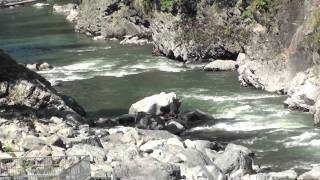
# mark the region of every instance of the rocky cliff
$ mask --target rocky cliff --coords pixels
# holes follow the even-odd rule
[[[49,82],[35,72],[29,70],[23,66],[16,63],[12,58],[2,51],[0,51],[0,108],[1,112],[0,117],[11,119],[49,118],[54,116],[62,118],[74,125],[74,124],[85,123],[84,117],[85,112],[81,106],[77,104],[75,100],[70,97],[60,94],[51,86]]]

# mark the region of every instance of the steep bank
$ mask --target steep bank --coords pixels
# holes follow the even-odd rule
[[[285,103],[290,109],[308,111],[315,113],[315,123],[318,123],[318,111],[316,107],[316,103],[319,96],[318,91],[318,71],[319,53],[318,49],[319,39],[319,0],[305,1],[296,0],[290,1],[255,0],[250,2],[242,0],[236,1],[188,1],[184,0],[174,1],[120,1],[97,0],[93,2],[83,1],[79,7],[79,14],[76,29],[91,36],[99,36],[105,38],[110,38],[114,37],[121,38],[128,35],[152,39],[154,46],[154,52],[180,61],[193,62],[205,62],[220,59],[238,59],[239,71],[239,79],[242,85],[251,86],[268,91],[289,94],[289,98]],[[313,78],[305,84],[307,78],[298,83],[296,76],[301,73],[308,74],[304,76]],[[310,85],[312,90],[303,87]]]
[[[75,100],[70,97],[60,94],[52,87],[48,81],[36,73],[31,71],[23,66],[16,63],[11,57],[1,50],[0,51],[0,99],[1,117],[22,119],[27,118],[48,118],[55,116],[62,118],[72,124],[87,123],[83,116],[85,116],[85,111]]]

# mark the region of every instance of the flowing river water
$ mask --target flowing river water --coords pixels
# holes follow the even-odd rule
[[[20,63],[47,62],[54,66],[53,70],[39,72],[50,81],[62,81],[62,86],[56,89],[75,98],[88,112],[88,118],[109,117],[120,115],[126,113],[131,104],[147,96],[162,92],[176,92],[183,101],[183,109],[199,109],[209,113],[218,119],[217,123],[208,123],[190,130],[185,137],[222,141],[227,143],[232,142],[249,147],[256,152],[258,162],[266,166],[272,166],[279,170],[292,168],[299,169],[309,168],[320,163],[320,130],[314,127],[311,113],[290,112],[283,107],[282,102],[286,97],[249,88],[240,87],[236,72],[203,72],[193,67],[185,68],[180,64],[162,57],[152,56],[152,46],[121,45],[115,41],[99,42],[95,41],[83,35],[75,33],[72,24],[66,22],[65,17],[53,13],[50,7],[39,9],[31,7],[25,7],[17,9],[10,9],[0,10],[0,48],[5,50]]]

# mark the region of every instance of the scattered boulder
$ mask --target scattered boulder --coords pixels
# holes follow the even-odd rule
[[[215,164],[221,169],[223,173],[227,174],[231,174],[239,170],[245,171],[245,172],[249,173],[253,172],[253,167],[252,169],[254,154],[252,151],[245,147],[233,144],[228,144],[223,153],[217,155],[217,156],[214,161],[214,165]]]
[[[236,61],[232,60],[216,60],[206,65],[204,68],[205,71],[231,71],[236,70],[237,66],[237,65]]]
[[[172,92],[170,93],[166,93],[162,92],[162,93],[147,97],[131,105],[129,112],[130,115],[137,115],[137,113],[142,112],[154,115],[166,114],[171,113],[177,113],[181,104],[176,94]]]

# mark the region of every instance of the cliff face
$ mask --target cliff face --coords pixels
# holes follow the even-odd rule
[[[59,94],[56,90],[52,88],[49,82],[36,73],[29,70],[23,66],[18,64],[9,56],[2,51],[0,51],[0,108],[1,112],[0,117],[9,119],[40,118],[49,118],[53,116],[63,118],[71,124],[85,123],[83,116],[86,114],[82,107],[77,104],[75,100],[69,97]]]
[[[80,14],[76,28],[81,32],[85,32],[93,36],[101,35],[105,37],[116,37],[120,38],[126,35],[151,38],[153,41],[155,53],[177,60],[191,62],[205,62],[217,59],[237,59],[239,76],[239,80],[243,86],[251,86],[272,92],[287,93],[289,97],[285,104],[291,109],[306,111],[317,112],[316,104],[318,97],[318,76],[320,28],[319,0],[285,0],[281,1],[269,0],[234,0],[230,1],[220,0],[199,0],[195,1],[187,0],[147,0],[90,0],[92,1],[82,1],[79,8]]]

